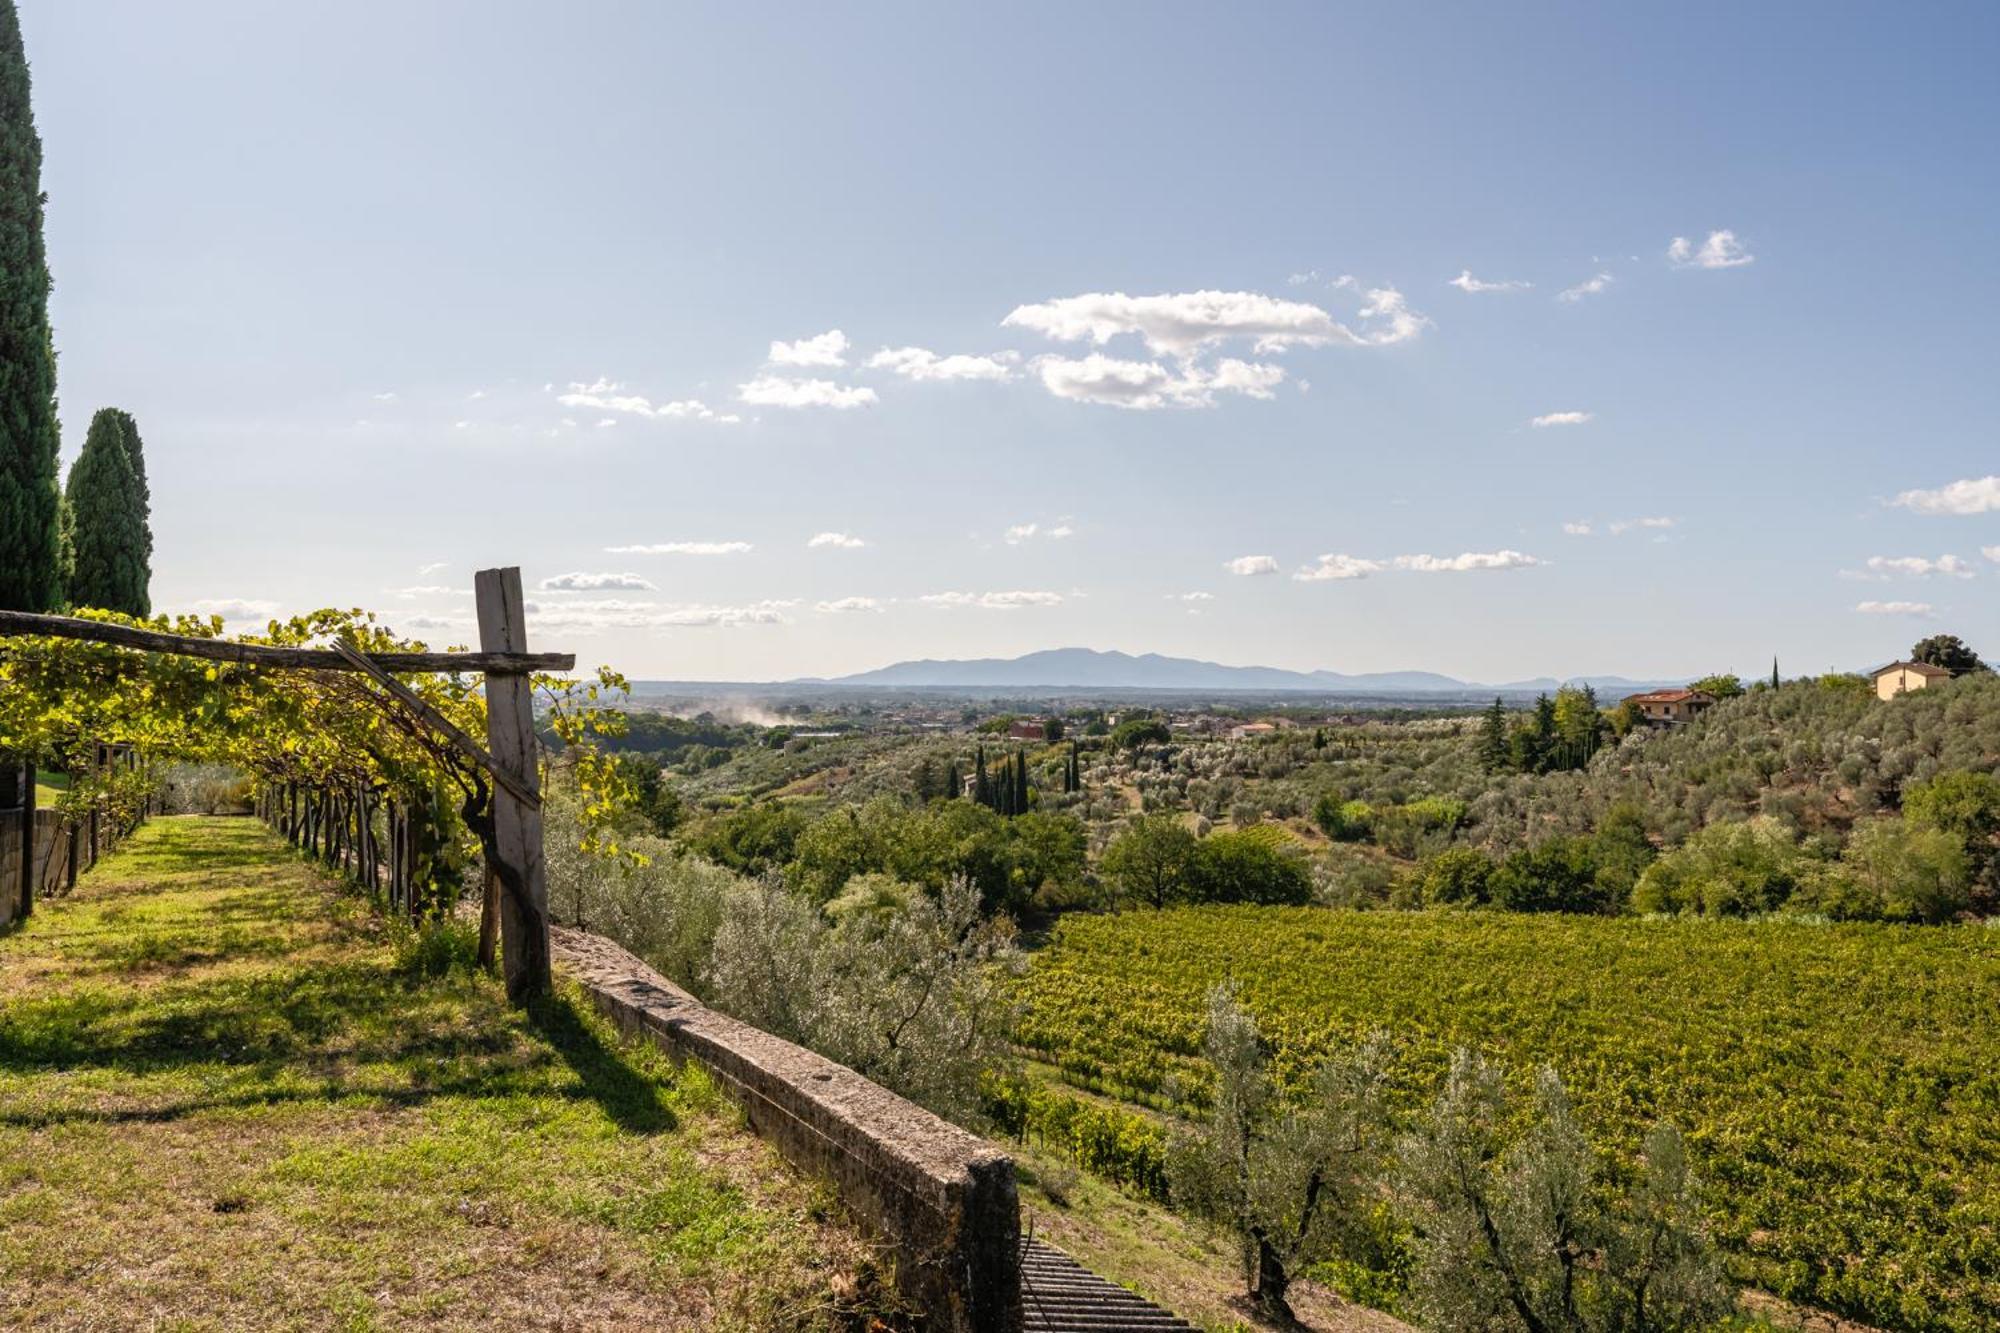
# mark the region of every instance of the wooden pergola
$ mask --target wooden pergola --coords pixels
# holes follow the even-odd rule
[[[450,747],[490,776],[491,841],[486,843],[489,869],[501,884],[498,910],[504,979],[510,1000],[521,1005],[548,993],[552,985],[538,754],[533,725],[531,674],[573,670],[574,654],[528,652],[522,586],[518,567],[477,571],[475,591],[480,652],[363,654],[344,641],[326,649],[293,648],[204,639],[62,616],[0,611],[0,636],[28,636],[88,641],[129,649],[274,669],[357,672],[369,677],[391,699],[423,720]],[[484,748],[394,677],[396,673],[483,673],[488,732]],[[32,865],[34,819],[23,820],[24,866]]]

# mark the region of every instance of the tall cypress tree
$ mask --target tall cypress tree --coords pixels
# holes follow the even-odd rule
[[[14,0],[0,0],[0,608],[41,612],[58,608],[64,596],[60,564],[58,459],[60,439],[55,400],[55,363],[47,307],[50,284],[43,235],[44,197],[40,186],[41,146],[33,121],[29,72]]]
[[[974,796],[975,802],[981,805],[991,807],[994,803],[982,745],[976,750]]]
[[[67,597],[73,606],[106,609],[143,617],[150,613],[149,585],[152,544],[142,450],[134,420],[119,409],[105,408],[95,413],[81,453],[70,469],[65,498],[69,519],[70,565]]]

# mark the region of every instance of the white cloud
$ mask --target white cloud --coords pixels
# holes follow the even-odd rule
[[[1573,410],[1553,412],[1533,417],[1530,423],[1534,428],[1543,428],[1586,424],[1594,419],[1594,412]]]
[[[1934,515],[1973,515],[2000,510],[2000,476],[1987,476],[1982,478],[1957,480],[1941,488],[1907,490],[1896,496],[1892,503],[1921,514]]]
[[[1981,546],[1981,554],[1989,561],[2000,564],[2000,545]]]
[[[425,597],[448,596],[471,596],[471,590],[458,588],[447,585],[436,585],[424,584],[384,590],[399,599],[410,600]]]
[[[1924,618],[1930,617],[1935,610],[1931,603],[1912,601],[1871,601],[1860,601],[1854,609],[1859,613],[1879,615],[1903,615]]]
[[[1007,381],[1013,378],[1021,355],[1012,351],[983,355],[956,354],[941,356],[929,350],[917,347],[883,348],[868,360],[868,368],[889,370],[908,379],[920,382],[966,380]]]
[[[421,631],[428,630],[451,630],[472,627],[474,622],[469,618],[459,617],[444,617],[422,614],[417,614],[399,621],[399,628]]]
[[[1230,339],[1249,339],[1258,353],[1334,343],[1356,346],[1385,346],[1415,338],[1431,321],[1411,310],[1398,290],[1386,287],[1369,290],[1358,316],[1359,330],[1340,323],[1319,306],[1250,292],[1204,291],[1133,297],[1123,293],[1092,293],[1017,307],[1005,317],[1002,325],[1029,329],[1059,341],[1089,340],[1100,346],[1121,335],[1138,335],[1154,354],[1186,359]]]
[[[1242,576],[1251,576],[1274,575],[1279,572],[1278,562],[1270,555],[1246,555],[1224,562],[1223,568],[1232,574]]]
[[[916,600],[929,605],[949,608],[970,607],[997,610],[1010,610],[1028,607],[1047,607],[1059,605],[1065,600],[1062,594],[1050,591],[1023,591],[1017,590],[980,593],[958,592],[946,592],[921,596]]]
[[[812,536],[806,544],[810,548],[858,549],[868,545],[863,539],[843,532],[825,531]]]
[[[1975,576],[1974,567],[1967,561],[1955,555],[1945,554],[1934,559],[1914,556],[1900,557],[1873,556],[1867,559],[1865,563],[1868,573],[1885,578],[1893,576],[1922,577],[1937,575],[1959,578],[1971,578]]]
[[[1674,237],[1667,251],[1668,258],[1676,266],[1709,269],[1721,269],[1741,266],[1753,263],[1755,257],[1744,250],[1733,230],[1721,229],[1710,232],[1705,242],[1698,249],[1685,237]]]
[[[1193,591],[1179,594],[1168,594],[1167,599],[1190,603],[1199,603],[1214,600],[1214,594],[1204,591]]]
[[[483,389],[476,389],[467,396],[467,401],[478,401],[487,397],[487,391]]]
[[[716,556],[746,553],[753,549],[753,544],[745,541],[673,541],[664,543],[623,545],[604,548],[605,553],[635,555],[675,555]]]
[[[219,616],[226,621],[254,621],[267,620],[274,616],[278,609],[278,604],[272,601],[237,598],[198,599],[191,604],[199,614]]]
[[[683,419],[725,424],[737,424],[742,420],[738,414],[717,412],[698,399],[677,400],[656,404],[646,397],[623,392],[623,386],[601,377],[592,383],[571,382],[567,391],[557,396],[556,401],[562,406],[620,413],[651,419]],[[597,422],[601,426],[612,424],[609,418]]]
[[[1395,556],[1392,562],[1395,569],[1425,573],[1461,572],[1512,569],[1541,565],[1542,561],[1530,555],[1508,548],[1493,552],[1467,552],[1451,557],[1441,557],[1425,554]]]
[[[1260,399],[1273,398],[1272,389],[1285,378],[1283,367],[1224,358],[1213,372],[1184,364],[1177,374],[1157,362],[1135,362],[1093,353],[1078,359],[1044,356],[1034,362],[1046,390],[1059,398],[1136,410],[1213,407],[1218,393],[1233,392]]]
[[[1038,537],[1047,540],[1064,540],[1074,535],[1074,529],[1066,519],[1045,527],[1037,522],[1028,522],[1010,526],[1003,535],[1003,540],[1010,545],[1017,545]]]
[[[449,562],[443,561],[438,561],[424,564],[417,570],[419,577],[428,576],[446,568]]]
[[[813,337],[800,339],[790,343],[773,340],[770,345],[768,359],[771,364],[802,367],[837,367],[845,365],[845,354],[850,344],[841,329],[834,329]]]
[[[664,604],[607,599],[528,606],[527,611],[540,628],[584,632],[608,629],[663,629],[724,627],[786,623],[784,612],[798,604],[792,600],[769,600],[738,606],[699,604]]]
[[[1533,284],[1527,281],[1513,280],[1486,281],[1475,278],[1468,269],[1462,271],[1457,278],[1449,280],[1448,285],[1455,287],[1467,293],[1506,293],[1529,289]]]
[[[579,571],[544,578],[539,585],[541,591],[650,591],[655,587],[640,575],[628,572],[583,572]]]
[[[1576,303],[1589,296],[1603,293],[1615,280],[1609,272],[1600,272],[1589,279],[1572,287],[1565,289],[1558,294],[1557,300],[1568,303]]]
[[[1631,530],[1661,530],[1673,528],[1678,523],[1675,518],[1667,516],[1647,516],[1634,519],[1616,520],[1608,524],[1608,530],[1615,536]]]
[[[881,602],[876,598],[864,596],[852,596],[834,600],[817,602],[814,609],[820,612],[834,614],[877,611],[881,608]]]
[[[399,395],[392,391],[373,393],[372,398],[376,401],[386,403],[394,403],[399,401]]]
[[[1314,564],[1299,569],[1292,576],[1295,581],[1339,581],[1365,578],[1384,569],[1385,565],[1380,561],[1336,553],[1321,555]]]
[[[790,408],[824,407],[843,410],[874,404],[879,398],[873,389],[865,386],[845,386],[823,379],[796,380],[765,374],[738,386],[738,396],[741,401],[754,405]]]
[[[1562,524],[1562,530],[1565,534],[1573,536],[1590,536],[1593,532],[1592,524],[1587,521],[1573,521]]]

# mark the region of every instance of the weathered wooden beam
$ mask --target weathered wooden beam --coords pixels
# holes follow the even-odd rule
[[[69,617],[0,610],[0,637],[17,636],[51,637],[102,643],[119,647],[252,666],[322,670],[358,670],[336,650],[281,647],[193,637]],[[481,651],[470,653],[390,653],[375,655],[370,660],[390,672],[482,672],[492,676],[571,671],[575,664],[574,654]]]
[[[334,649],[357,670],[367,674],[388,693],[416,713],[419,717],[520,800],[536,808],[542,805],[538,791],[523,782],[519,776],[498,764],[490,754],[434,707],[378,665],[378,660],[362,654],[346,641],[337,641]]]
[[[37,776],[37,756],[30,750],[22,756],[24,765],[23,780],[25,785],[21,794],[22,835],[21,842],[21,869],[17,918],[24,920],[33,912],[35,893],[35,879],[36,821],[38,798]]]
[[[542,821],[539,803],[522,800],[503,784],[492,792],[493,839],[501,864],[494,867],[506,886],[499,899],[503,973],[508,999],[519,1005],[547,995],[552,990],[551,961]],[[512,772],[538,796],[539,767],[529,679],[517,674],[487,676],[488,748],[496,764]],[[522,587],[518,568],[480,570],[475,577],[475,595],[482,650],[511,656],[526,654]]]

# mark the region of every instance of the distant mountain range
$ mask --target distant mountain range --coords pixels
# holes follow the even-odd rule
[[[1257,666],[1232,666],[1193,659],[1064,647],[1011,658],[906,661],[853,675],[801,683],[898,687],[1047,688],[1276,691],[1371,694],[1500,692],[1529,693],[1554,690],[1563,683],[1588,684],[1602,693],[1632,692],[1685,682],[1634,680],[1617,676],[1588,676],[1559,680],[1551,676],[1501,683],[1474,683],[1427,671],[1396,671],[1349,674],[1325,670],[1303,672]]]

